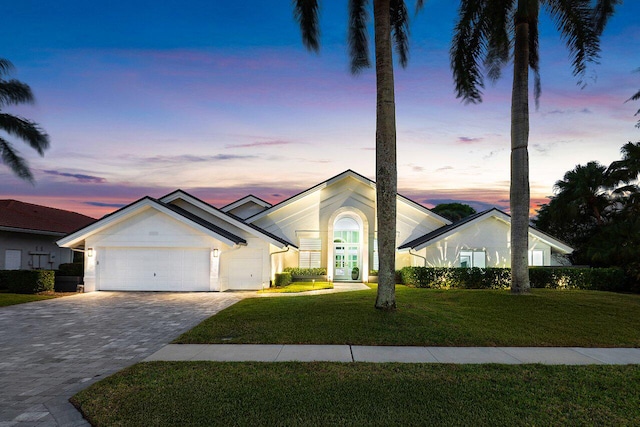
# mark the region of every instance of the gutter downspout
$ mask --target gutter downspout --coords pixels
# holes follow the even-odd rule
[[[424,257],[416,253],[412,253],[411,250],[411,248],[409,248],[409,254],[416,257],[420,258],[424,260],[424,267],[428,266],[427,265],[427,261],[426,257]]]
[[[289,251],[290,250],[290,246],[287,246],[285,250],[270,253],[270,264],[272,267],[273,263],[273,255],[285,253]],[[272,278],[273,274],[270,274],[270,288],[272,284]]]

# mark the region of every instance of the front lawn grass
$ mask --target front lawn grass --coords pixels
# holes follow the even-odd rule
[[[333,283],[329,282],[295,282],[283,287],[276,287],[265,289],[261,291],[258,291],[258,293],[297,293],[311,291],[316,290],[329,289],[333,289]]]
[[[533,289],[529,296],[516,296],[501,290],[442,290],[420,289],[396,286],[398,310],[394,313],[374,310],[376,289],[363,291],[291,298],[268,298],[246,299],[215,315],[179,337],[173,343],[239,343],[393,345],[434,346],[567,346],[590,347],[640,347],[640,295],[634,295],[595,291]]]
[[[59,296],[52,292],[48,293],[36,294],[19,294],[4,292],[0,292],[0,307],[1,307],[19,304],[35,301],[44,300],[58,297]]]
[[[275,425],[300,426],[333,425],[408,425],[487,426],[557,425],[640,425],[640,366],[446,365],[419,364],[313,363],[226,363],[204,362],[154,362],[137,364],[93,385],[71,399],[93,425],[126,426]]]

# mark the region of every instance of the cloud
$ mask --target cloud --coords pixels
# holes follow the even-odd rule
[[[90,175],[66,173],[53,170],[44,170],[43,173],[50,175],[73,178],[78,182],[83,183],[87,183],[100,184],[105,183],[108,181],[104,178]]]
[[[487,160],[491,158],[502,151],[504,151],[504,149],[497,149],[499,150],[494,150],[488,153],[487,155],[483,156],[483,160]]]
[[[278,146],[294,144],[296,143],[292,141],[278,140],[272,140],[270,141],[260,141],[248,143],[240,144],[229,144],[224,147],[227,148],[246,148],[257,147],[274,146]]]
[[[421,166],[414,165],[410,165],[413,171],[416,172],[423,172],[425,168]]]
[[[126,206],[126,204],[122,203],[109,203],[93,201],[87,201],[83,203],[90,206],[100,207],[115,208],[120,208],[124,206]]]
[[[451,166],[446,166],[436,169],[436,172],[440,172],[448,170],[452,170],[455,168]]]
[[[364,147],[362,148],[361,149],[361,150],[370,151],[375,151],[375,148],[373,147]]]
[[[485,139],[483,138],[478,137],[472,138],[474,137],[469,137],[461,136],[463,137],[458,137],[457,142],[461,144],[472,144],[476,143],[481,142]]]
[[[252,155],[217,154],[217,155],[200,156],[192,155],[164,156],[156,156],[136,159],[142,162],[151,163],[191,163],[214,162],[236,160],[255,159],[257,156]]]

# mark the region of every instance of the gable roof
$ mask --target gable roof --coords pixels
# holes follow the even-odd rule
[[[496,208],[492,208],[487,210],[474,214],[452,224],[442,227],[404,244],[397,248],[400,250],[409,249],[420,250],[434,243],[439,240],[449,236],[466,228],[476,222],[481,221],[490,217],[495,217],[509,224],[511,220],[510,215]],[[539,230],[532,226],[529,226],[529,234],[531,234],[563,253],[570,253],[574,250],[565,243]]]
[[[347,170],[324,181],[310,188],[292,196],[246,219],[245,222],[250,223],[294,202],[303,198],[308,195],[325,188],[336,182],[348,177],[354,178],[362,183],[376,189],[376,183],[368,178],[350,169]],[[436,219],[445,224],[451,224],[451,221],[439,215],[420,204],[400,194],[396,194],[397,198],[418,210]]]
[[[0,200],[0,228],[12,231],[32,232],[43,234],[63,235],[85,226],[95,221],[95,219],[78,213],[9,199],[10,200]]]
[[[143,209],[150,207],[166,214],[183,223],[206,233],[231,246],[236,245],[245,245],[246,241],[242,238],[220,227],[194,215],[176,206],[169,205],[153,198],[146,196],[102,218],[83,228],[64,237],[57,242],[60,247],[69,247],[74,246],[87,238],[90,235],[103,229],[113,224],[126,219],[134,215]]]
[[[182,190],[179,189],[164,196],[158,200],[169,205],[173,201],[179,198],[211,214],[228,222],[233,225],[258,237],[265,238],[273,244],[277,246],[284,247],[289,246],[297,250],[297,246],[285,239],[275,235],[253,224],[248,223],[231,213],[225,212]]]
[[[224,212],[227,212],[251,202],[265,208],[269,208],[273,205],[256,196],[250,194],[242,198],[223,206],[220,210]]]

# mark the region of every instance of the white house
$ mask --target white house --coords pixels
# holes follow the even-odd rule
[[[369,270],[377,270],[375,183],[350,169],[273,206],[256,196],[248,196],[219,209],[179,189],[159,199],[145,197],[58,241],[59,246],[85,251],[85,291],[104,290],[172,291],[222,291],[268,287],[271,280],[286,267],[325,267],[332,281],[351,281],[354,267],[359,269],[358,281],[367,281]],[[495,209],[480,213],[454,224],[412,200],[397,195],[397,266],[509,267],[509,215]],[[555,265],[558,257],[572,252],[571,247],[531,227],[529,244],[531,265]]]

